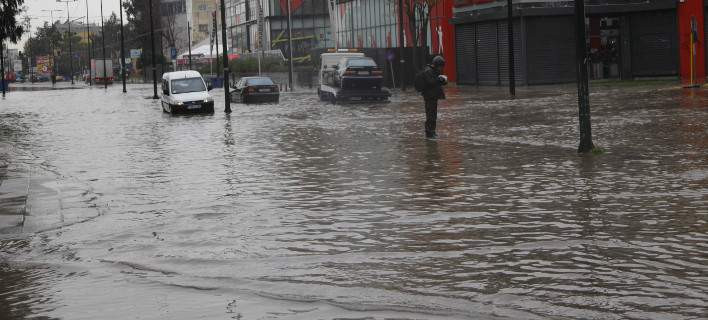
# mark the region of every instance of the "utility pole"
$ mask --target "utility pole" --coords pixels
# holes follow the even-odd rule
[[[188,56],[189,68],[191,70],[193,70],[192,63],[191,43],[191,27],[190,23],[189,18],[187,18],[188,34],[188,52],[189,58]]]
[[[53,12],[60,12],[63,10],[53,9],[55,10],[49,9],[44,9],[40,11],[51,13],[50,14],[51,26],[51,31],[49,43],[52,59],[52,68],[51,72],[54,77],[52,77],[52,85],[54,86],[55,82],[56,70],[56,60],[55,53],[56,55],[55,49],[53,45],[52,37],[54,28]]]
[[[217,20],[216,11],[214,11],[213,14],[213,28],[216,50],[217,54],[216,55],[216,65],[217,73],[220,68],[220,63],[218,55],[219,55],[219,37],[217,25]]]
[[[586,153],[591,151],[594,147],[592,140],[589,95],[588,72],[588,63],[586,37],[585,15],[584,0],[575,0],[576,36],[576,52],[577,74],[578,99],[579,109],[579,120],[580,142],[578,149],[578,153]]]
[[[2,87],[2,97],[4,98],[6,94],[5,83],[5,79],[4,58],[4,48],[3,44],[4,42],[4,38],[0,38],[0,87]]]
[[[153,82],[153,89],[154,93],[152,99],[158,99],[157,90],[157,77],[155,63],[155,50],[154,31],[154,27],[152,9],[153,9],[152,0],[149,0],[148,4],[149,6],[150,31],[151,53],[151,63]]]
[[[67,36],[69,43],[69,52],[70,70],[71,84],[74,85],[73,59],[72,50],[72,44],[71,37],[72,39],[71,28],[71,24],[69,8],[69,4],[70,2],[74,2],[77,0],[55,0],[58,2],[64,2],[66,3],[67,11],[67,17],[68,31]]]
[[[406,82],[404,78],[406,73],[405,72],[405,60],[403,56],[404,50],[404,38],[403,15],[403,0],[398,0],[398,11],[399,19],[398,24],[399,46],[399,54],[400,70],[399,74],[401,77],[401,85],[402,91],[406,91]]]
[[[87,58],[88,76],[87,78],[90,86],[92,86],[93,78],[92,80],[91,67],[91,55],[92,47],[90,30],[89,19],[88,0],[86,0],[86,29],[87,45],[87,49],[88,53]]]
[[[120,29],[121,33],[120,44],[121,55],[120,56],[121,60],[120,64],[121,68],[122,88],[123,93],[127,92],[126,88],[125,63],[125,58],[124,37],[123,14],[122,0],[119,1],[120,23]]]
[[[291,5],[291,0],[287,0],[287,25],[288,33],[289,55],[289,64],[288,68],[289,68],[288,74],[289,88],[291,92],[293,89],[293,60],[292,37],[292,28]]]
[[[105,40],[104,21],[102,11],[102,4],[103,0],[101,0],[100,4],[101,22],[102,43],[103,71],[104,85],[104,89],[107,89],[108,79],[107,74],[106,61]]]
[[[232,111],[230,105],[229,82],[229,72],[228,57],[226,33],[225,0],[220,0],[220,11],[222,35],[223,51],[223,57],[222,55],[223,63],[223,72],[224,78],[223,82],[225,98],[225,113],[230,114]]]
[[[28,46],[27,44],[28,49],[26,53],[28,62],[28,70],[29,80],[32,84],[33,83],[32,68],[32,60],[31,41],[32,43],[31,34],[31,19],[27,14],[24,18],[25,22],[25,26],[27,27],[28,33]]]
[[[509,90],[511,98],[515,97],[515,63],[514,58],[515,54],[514,50],[513,23],[513,0],[508,0],[507,4],[508,10],[508,17],[507,21],[508,27],[508,46],[509,50],[508,54],[509,64]]]

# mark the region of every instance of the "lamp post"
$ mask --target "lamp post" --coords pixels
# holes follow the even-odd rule
[[[2,93],[2,97],[4,98],[6,93],[5,86],[5,80],[4,59],[4,48],[3,41],[4,43],[4,38],[0,38],[0,86]]]
[[[588,65],[585,16],[584,0],[575,0],[576,36],[576,53],[577,75],[578,98],[579,110],[579,123],[580,141],[578,149],[578,153],[586,153],[592,151],[594,145],[592,141],[589,96],[588,71]]]
[[[91,53],[92,49],[91,38],[89,21],[88,0],[86,0],[86,28],[87,50],[87,61],[88,77],[87,77],[89,85],[92,86],[91,64]]]
[[[515,51],[514,53],[513,20],[513,0],[508,0],[507,4],[508,14],[507,20],[508,28],[508,46],[509,50],[508,54],[509,64],[509,90],[511,97],[515,97],[515,64],[514,59]]]
[[[120,73],[122,80],[122,89],[123,93],[127,93],[126,88],[125,65],[125,59],[124,36],[123,16],[122,12],[123,12],[122,0],[119,0],[120,24],[121,35],[120,40],[121,59],[120,63],[121,69],[121,73]]]
[[[289,57],[288,74],[289,88],[292,92],[293,88],[293,60],[292,37],[292,25],[291,4],[291,0],[287,0],[287,19],[288,37]]]
[[[50,34],[50,44],[49,42],[51,53],[52,51],[52,74],[56,75],[55,74],[56,66],[55,60],[56,60],[54,47],[53,46],[53,42]],[[44,9],[40,11],[51,13],[50,14],[50,23],[52,27],[53,28],[49,30],[53,30],[54,23],[53,16],[53,12],[60,12],[63,10],[59,9]],[[53,86],[54,84],[54,80],[52,82]]]
[[[223,61],[223,72],[224,78],[223,83],[225,94],[225,113],[230,114],[232,111],[230,107],[229,84],[229,74],[228,57],[226,33],[226,28],[225,5],[225,0],[220,0],[220,10],[222,35],[223,55],[222,57]]]
[[[31,44],[32,40],[31,35],[31,19],[33,19],[28,16],[25,16],[24,19],[25,27],[27,28],[28,36],[28,43],[27,47],[28,49],[26,53],[28,62],[28,71],[27,73],[29,77],[29,81],[33,84],[32,67],[32,54],[33,52],[31,48]]]
[[[65,2],[67,7],[67,17],[68,31],[67,36],[69,43],[69,54],[70,70],[71,84],[74,85],[73,59],[72,53],[71,28],[71,24],[69,8],[69,4],[70,2],[74,2],[77,0],[55,0],[58,2]]]
[[[154,93],[152,99],[158,99],[157,90],[157,81],[156,76],[157,78],[155,63],[155,50],[154,31],[154,27],[152,11],[153,7],[152,0],[149,0],[149,8],[150,30],[151,54],[151,63],[153,82],[153,89]]]
[[[191,27],[190,23],[189,18],[187,18],[188,36],[188,57],[189,69],[193,71],[192,62],[191,43]]]
[[[403,0],[398,0],[398,17],[399,21],[398,25],[399,45],[399,55],[400,69],[399,76],[401,76],[401,90],[405,92],[406,86],[406,82],[404,76],[405,69],[404,64],[405,64],[405,60],[403,56],[404,50],[404,37],[403,14]]]
[[[102,62],[103,67],[104,89],[107,89],[108,79],[107,74],[106,61],[105,40],[104,19],[103,20],[102,7],[103,1],[101,0],[100,5],[101,20],[102,46],[102,50],[103,64]]]

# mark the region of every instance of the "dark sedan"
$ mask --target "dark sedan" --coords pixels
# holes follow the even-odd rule
[[[231,94],[231,101],[239,101],[244,103],[267,102],[279,103],[279,88],[269,77],[257,77],[247,77],[241,78],[233,88],[234,90]]]

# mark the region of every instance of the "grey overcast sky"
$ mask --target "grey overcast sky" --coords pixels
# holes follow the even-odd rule
[[[23,5],[27,7],[27,12],[21,14],[19,18],[23,18],[25,14],[31,16],[32,32],[34,33],[38,26],[44,25],[44,20],[48,22],[52,19],[65,21],[67,18],[67,3],[54,0],[25,0]],[[101,13],[100,12],[101,0],[80,0],[73,1],[69,0],[68,4],[69,14],[72,20],[78,17],[85,17],[81,21],[85,21],[87,1],[88,1],[89,21],[93,23],[100,22]],[[103,17],[109,17],[112,11],[118,14],[119,6],[119,0],[103,0]],[[28,38],[25,34],[22,41],[17,44],[5,43],[11,48],[20,48],[22,43]],[[52,12],[42,10],[62,10]]]

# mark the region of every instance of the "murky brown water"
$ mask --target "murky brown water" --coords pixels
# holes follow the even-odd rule
[[[320,103],[312,93],[284,95],[279,105],[232,105],[234,113],[199,116],[172,116],[162,113],[157,103],[143,98],[153,92],[149,86],[130,87],[127,96],[116,86],[108,90],[14,92],[0,102],[0,148],[6,172],[30,179],[29,215],[21,227],[3,228],[0,244],[0,313],[9,319],[40,317],[70,319],[529,319],[699,319],[708,313],[708,97],[705,90],[693,93],[659,87],[595,88],[592,100],[594,142],[609,151],[601,156],[577,156],[577,107],[572,86],[522,89],[519,100],[506,100],[504,89],[453,89],[441,106],[438,141],[423,140],[422,107],[416,95],[396,95],[388,105],[335,105]]]

